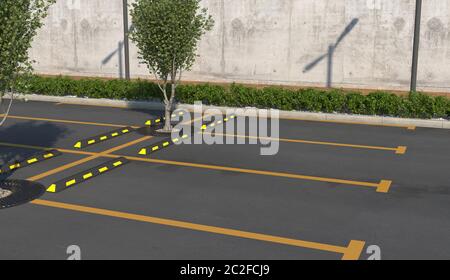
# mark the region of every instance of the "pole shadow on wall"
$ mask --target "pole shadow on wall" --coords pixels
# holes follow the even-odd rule
[[[327,58],[327,82],[326,86],[330,88],[331,87],[333,82],[332,78],[333,74],[333,62],[334,54],[336,50],[345,37],[352,31],[354,27],[358,24],[359,20],[358,18],[354,18],[346,27],[339,37],[338,38],[335,43],[329,45],[327,53],[319,57],[304,67],[303,73],[306,73],[313,69],[319,63],[326,58]]]
[[[122,79],[125,78],[124,61],[124,41],[122,40],[118,42],[118,47],[101,61],[102,65],[103,66],[110,62],[117,54],[118,64],[119,79],[120,78]],[[132,31],[133,27],[134,26],[130,26],[129,31],[130,32]]]
[[[119,40],[117,49],[115,50],[107,56],[102,60],[102,64],[103,66],[110,62],[117,53],[119,77],[122,78],[120,79],[124,78],[123,61],[123,51],[124,45],[123,41],[120,41]]]

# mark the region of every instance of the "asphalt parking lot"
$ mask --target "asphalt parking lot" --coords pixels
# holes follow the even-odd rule
[[[372,245],[380,247],[382,259],[450,259],[450,177],[449,173],[450,147],[450,131],[413,127],[381,126],[280,119],[280,150],[275,156],[261,156],[259,145],[187,145],[171,146],[149,155],[139,155],[139,150],[163,139],[134,132],[82,149],[73,148],[76,141],[126,127],[139,128],[149,118],[159,116],[161,112],[38,102],[16,102],[7,123],[0,129],[0,155],[4,162],[26,158],[46,149],[58,149],[63,155],[15,170],[1,179],[26,179],[39,182],[46,186],[123,156],[131,162],[58,193],[48,193],[32,203],[0,210],[0,259],[67,259],[66,248],[70,245],[79,245],[84,259],[351,259],[368,259],[367,249]]]

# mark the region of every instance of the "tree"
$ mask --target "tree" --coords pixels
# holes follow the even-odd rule
[[[130,36],[131,40],[136,44],[139,50],[139,59],[143,61],[147,66],[150,72],[154,74],[164,98],[165,110],[165,124],[162,131],[169,132],[172,130],[171,117],[177,87],[184,71],[189,71],[193,65],[197,56],[197,49],[198,43],[202,36],[207,31],[211,30],[214,24],[212,17],[208,13],[207,8],[200,8],[200,0],[137,0],[132,5],[131,14],[133,27]],[[167,88],[170,84],[170,96],[169,98]]]
[[[31,47],[33,39],[36,35],[38,29],[42,26],[44,17],[46,17],[48,9],[56,0],[0,0],[0,107],[3,103],[3,100],[6,93],[10,93],[11,100],[0,124],[1,126],[5,121],[12,103],[14,88],[25,76],[31,73],[32,67],[28,52]]]

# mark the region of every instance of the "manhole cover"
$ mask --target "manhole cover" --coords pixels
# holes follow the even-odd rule
[[[29,181],[21,180],[5,180],[0,182],[0,209],[8,208],[26,203],[38,198],[45,193],[45,187],[38,183]]]
[[[11,195],[12,193],[12,192],[8,190],[0,189],[0,199],[3,198],[4,198]]]

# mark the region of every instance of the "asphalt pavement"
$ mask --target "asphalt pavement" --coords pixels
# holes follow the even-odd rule
[[[279,152],[271,156],[260,155],[261,145],[246,144],[222,145],[172,145],[147,155],[139,155],[140,148],[151,147],[165,138],[158,136],[148,136],[141,128],[147,119],[160,116],[162,112],[39,102],[15,102],[9,119],[0,130],[0,158],[3,163],[29,158],[41,151],[57,148],[62,155],[21,168],[7,174],[0,174],[0,179],[24,179],[38,182],[47,187],[79,173],[85,174],[106,162],[124,157],[130,162],[86,180],[69,186],[62,192],[46,194],[33,202],[0,211],[0,259],[67,259],[67,246],[78,245],[84,259],[369,259],[374,244],[381,250],[381,259],[450,259],[450,130],[294,120],[281,119],[279,123]],[[135,130],[81,149],[73,148],[76,141],[104,135],[128,126]],[[254,136],[248,131],[236,136],[248,141]],[[236,131],[224,131],[225,138],[235,139]],[[200,120],[195,120],[193,131],[198,132]]]

